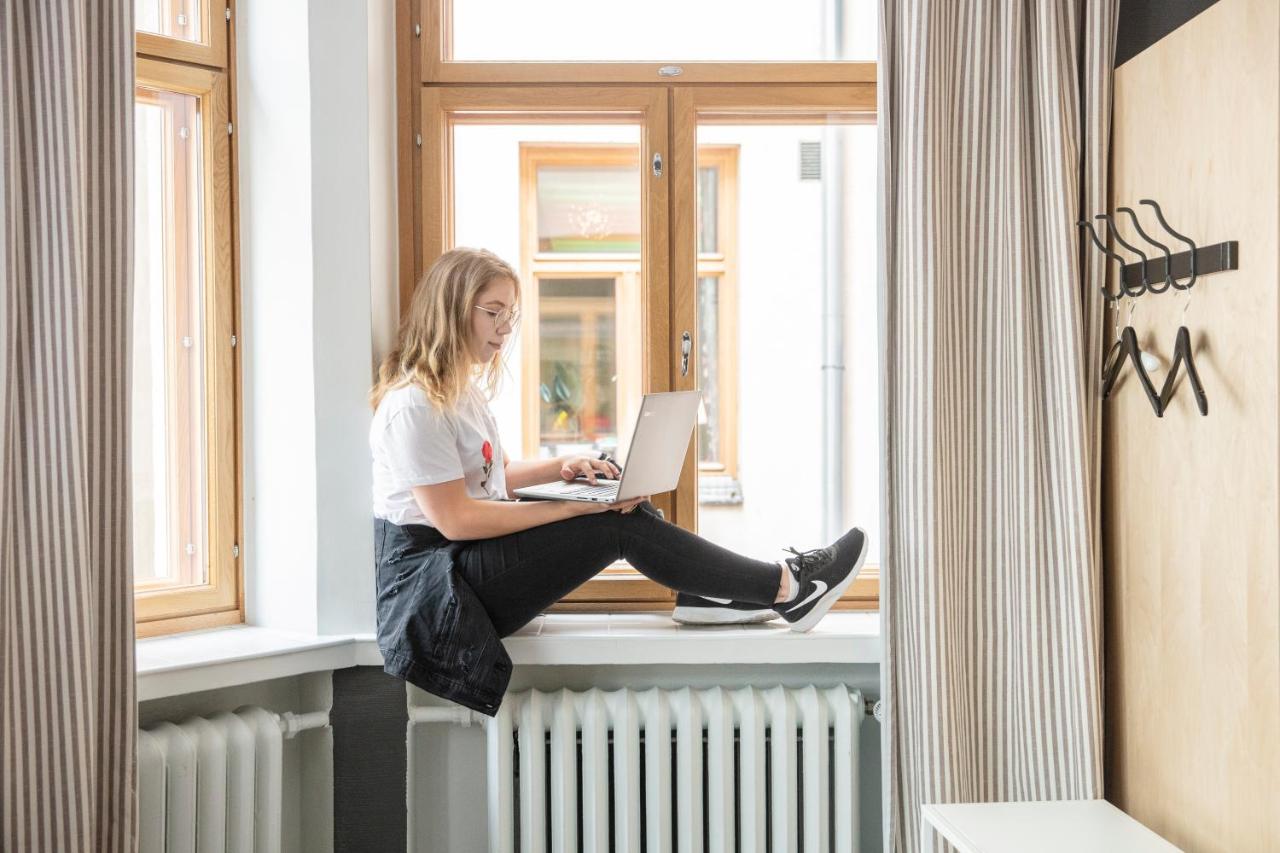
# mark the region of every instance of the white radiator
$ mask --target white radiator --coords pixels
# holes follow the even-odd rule
[[[328,713],[278,715],[258,707],[242,707],[233,713],[223,712],[204,718],[191,718],[181,723],[161,722],[138,731],[139,853],[279,853],[281,846],[282,740],[302,730],[328,725]]]
[[[633,853],[667,851],[721,853],[760,851],[819,853],[854,851],[858,842],[858,742],[865,711],[860,693],[847,687],[809,688],[664,689],[543,693],[530,691],[509,695],[487,727],[489,849],[496,853],[570,851]]]

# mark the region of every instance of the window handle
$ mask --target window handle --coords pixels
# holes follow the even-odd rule
[[[688,331],[684,331],[682,335],[681,344],[681,376],[687,376],[691,349],[691,336]]]

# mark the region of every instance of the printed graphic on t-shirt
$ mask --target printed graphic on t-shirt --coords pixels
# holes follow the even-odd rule
[[[481,488],[487,490],[488,480],[493,467],[493,450],[490,442],[487,440],[483,442],[482,453],[484,461],[483,469],[483,478],[481,482]]]

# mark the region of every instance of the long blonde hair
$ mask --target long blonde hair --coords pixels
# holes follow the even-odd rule
[[[511,266],[493,253],[483,249],[455,248],[440,256],[417,284],[407,310],[401,319],[396,348],[382,360],[369,400],[375,409],[388,391],[409,384],[419,385],[432,402],[446,409],[453,409],[470,381],[480,380],[491,398],[495,392],[501,367],[501,351],[481,365],[474,364],[467,344],[478,292],[495,279],[506,278],[515,283],[517,305],[520,293],[519,279]]]

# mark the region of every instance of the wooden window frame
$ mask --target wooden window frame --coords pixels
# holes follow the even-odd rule
[[[230,24],[223,17],[224,4],[205,5],[207,43],[203,45],[138,32],[135,60],[137,86],[195,96],[200,99],[203,178],[202,182],[203,314],[205,509],[208,578],[205,584],[180,587],[135,585],[135,635],[139,638],[243,622],[243,583],[239,553],[241,514],[239,387],[238,353],[233,344],[238,306],[236,267],[233,141],[234,73],[228,50]]]
[[[228,30],[230,2],[217,2],[213,0],[193,0],[200,4],[201,30],[205,37],[200,41],[194,41],[142,31],[135,32],[135,50],[137,55],[176,61],[229,71],[228,54],[229,35]]]
[[[449,59],[451,0],[396,0],[397,163],[400,174],[399,214],[400,304],[405,305],[427,263],[452,243],[452,166],[449,109],[487,110],[491,121],[510,122],[514,114],[537,110],[549,122],[580,123],[582,110],[610,103],[624,112],[643,102],[654,120],[663,106],[668,111],[661,124],[670,135],[657,134],[658,121],[648,122],[641,143],[641,164],[647,166],[653,152],[664,152],[670,182],[649,195],[656,209],[645,210],[643,246],[653,253],[647,266],[651,281],[671,276],[669,289],[644,288],[644,341],[668,341],[668,346],[647,345],[643,372],[650,390],[691,388],[696,376],[679,377],[670,353],[679,351],[679,330],[697,327],[687,313],[698,270],[695,230],[687,207],[696,190],[696,165],[687,154],[695,151],[698,122],[821,123],[856,112],[859,121],[876,121],[876,62],[684,62],[678,78],[661,77],[658,62],[462,62]],[[669,609],[675,594],[627,568],[613,567],[577,589],[551,609],[555,611],[614,612]],[[696,530],[698,464],[692,442],[677,493],[654,499],[671,521]],[[867,565],[835,609],[876,610],[879,606],[879,570]]]

